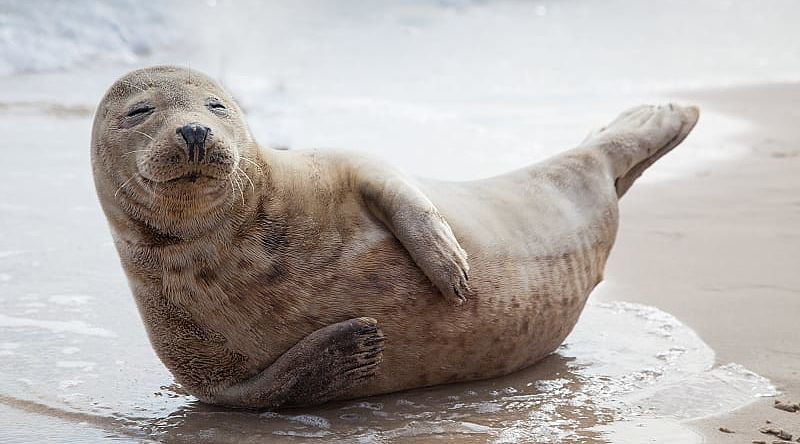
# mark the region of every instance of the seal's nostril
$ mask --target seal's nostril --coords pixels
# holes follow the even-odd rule
[[[205,142],[210,132],[209,128],[197,123],[190,123],[176,129],[176,134],[180,134],[186,143],[190,162],[191,161],[199,161],[203,159],[205,155]],[[196,160],[195,158],[195,151],[198,155]]]
[[[176,133],[180,134],[186,142],[187,144],[191,144],[204,143],[210,129],[200,124],[194,123],[189,123],[177,129]]]

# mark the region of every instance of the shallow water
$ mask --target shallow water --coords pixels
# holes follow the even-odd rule
[[[268,145],[348,147],[372,153],[417,174],[444,179],[469,179],[507,171],[577,144],[589,130],[605,123],[625,107],[645,101],[675,99],[669,89],[793,79],[800,70],[799,34],[792,32],[798,8],[786,2],[681,1],[649,6],[620,2],[404,2],[378,7],[356,2],[337,7],[307,4],[279,7],[221,1],[214,6],[192,8],[193,20],[175,21],[181,2],[164,11],[146,6],[134,15],[105,8],[67,14],[69,23],[49,30],[49,14],[64,5],[34,9],[0,0],[0,72],[14,74],[0,79],[0,131],[4,136],[0,202],[0,442],[70,442],[99,440],[189,442],[303,442],[308,441],[397,442],[455,440],[462,442],[589,442],[700,441],[684,422],[735,408],[776,392],[769,382],[735,364],[716,366],[713,352],[697,335],[670,315],[653,308],[622,303],[589,304],[574,332],[557,352],[532,369],[489,381],[444,386],[309,409],[267,413],[226,411],[205,406],[179,393],[149,346],[94,195],[87,156],[92,112],[104,90],[117,76],[135,66],[165,62],[198,67],[223,80],[242,100],[257,138]],[[645,175],[644,180],[666,180],[698,173],[744,149],[729,140],[747,127],[743,122],[705,110],[700,124],[689,140]],[[149,38],[168,22],[178,31]],[[201,27],[205,33],[187,32],[187,24]],[[612,282],[596,290],[614,294]]]
[[[557,352],[536,366],[512,375],[487,381],[430,388],[319,407],[266,413],[231,411],[202,405],[172,386],[170,376],[156,360],[132,311],[127,318],[114,320],[97,316],[98,306],[104,305],[97,295],[31,297],[8,311],[19,315],[0,317],[0,327],[5,333],[0,352],[5,358],[0,365],[4,376],[0,384],[0,406],[10,414],[0,416],[0,426],[7,438],[34,441],[79,425],[78,435],[130,440],[147,439],[168,442],[264,442],[305,442],[315,439],[343,442],[406,442],[445,438],[470,442],[638,442],[628,429],[646,424],[649,436],[668,436],[681,442],[700,442],[682,423],[689,420],[734,409],[760,396],[772,396],[777,392],[768,381],[735,364],[714,367],[714,352],[677,319],[655,308],[620,302],[588,305],[577,327]],[[50,316],[70,321],[42,321]],[[33,301],[50,300],[45,307]],[[52,300],[66,301],[65,307]]]

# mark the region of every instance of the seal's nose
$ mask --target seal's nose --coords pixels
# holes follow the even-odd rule
[[[197,123],[190,123],[176,129],[176,133],[181,135],[187,145],[189,160],[192,161],[202,161],[205,155],[205,142],[210,132],[209,128]],[[197,159],[195,159],[195,152],[197,152]]]

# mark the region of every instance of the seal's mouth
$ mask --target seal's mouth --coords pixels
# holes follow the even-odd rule
[[[219,178],[198,172],[191,172],[187,174],[173,179],[162,182],[167,184],[171,183],[176,184],[185,183],[187,184],[192,183],[196,183],[200,181],[206,182],[210,180],[211,181],[215,181],[220,180]]]
[[[137,157],[135,167],[140,175],[152,183],[163,185],[198,184],[211,184],[212,182],[225,181],[237,170],[238,160],[234,151],[218,143],[210,147],[212,151],[202,160],[192,160],[185,151],[178,151],[176,146],[168,146],[164,149],[153,149]]]
[[[139,170],[139,175],[149,184],[169,185],[186,184],[190,185],[195,184],[201,185],[224,181],[230,173],[226,171],[219,171],[212,169],[208,170],[204,168],[193,168],[182,172],[177,170],[172,174],[160,177],[153,177],[145,172]]]
[[[219,188],[221,184],[226,183],[225,179],[201,172],[193,171],[180,176],[164,180],[155,180],[140,174],[141,179],[147,184],[151,186],[157,186],[156,189],[162,191],[174,190],[178,192],[190,189],[207,189],[209,190]]]

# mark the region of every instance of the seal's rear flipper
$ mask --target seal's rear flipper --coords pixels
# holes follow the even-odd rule
[[[699,116],[699,110],[693,106],[685,107],[670,104],[661,106],[639,106],[623,113],[607,127],[591,135],[584,141],[583,146],[592,149],[600,150],[608,161],[618,197],[622,197],[641,173],[656,161],[683,141],[695,125]]]

